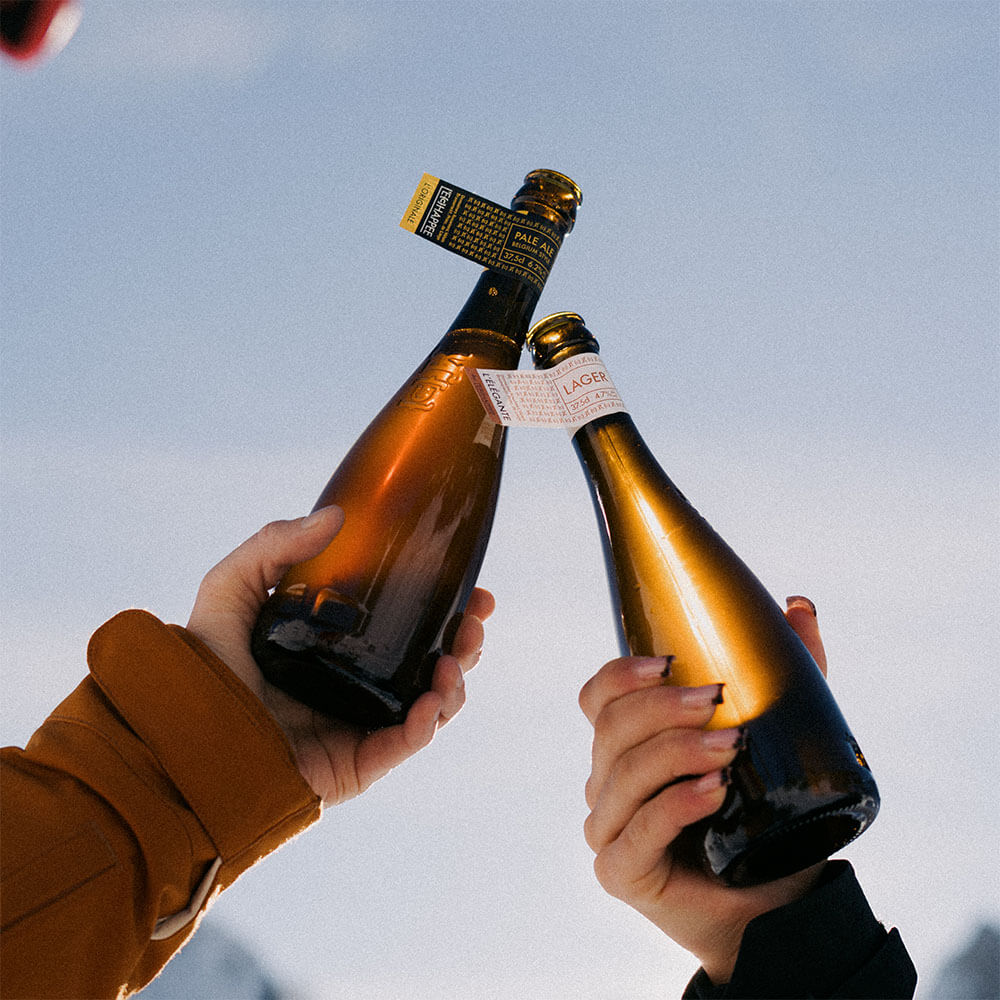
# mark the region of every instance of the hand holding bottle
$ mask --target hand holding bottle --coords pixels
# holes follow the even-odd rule
[[[534,325],[527,337],[535,365],[555,379],[557,399],[574,419],[572,441],[583,466],[599,518],[609,582],[617,613],[620,649],[633,655],[670,657],[670,684],[686,688],[724,683],[726,696],[712,715],[710,729],[741,729],[741,751],[732,759],[727,793],[719,808],[674,846],[730,886],[750,887],[803,871],[835,853],[866,830],[878,813],[879,795],[872,773],[810,652],[759,579],[671,481],[654,456],[602,370],[597,341],[577,313],[555,313]]]
[[[581,690],[580,705],[595,729],[592,773],[585,792],[591,812],[584,827],[587,841],[596,854],[595,873],[604,890],[632,906],[698,959],[713,982],[722,984],[730,978],[746,924],[756,916],[800,898],[811,888],[823,867],[822,863],[788,877],[751,888],[733,889],[675,859],[670,847],[684,828],[719,810],[725,795],[725,769],[735,757],[740,735],[738,729],[706,730],[718,706],[719,684],[692,689],[663,684],[664,658],[631,657],[609,661]],[[825,673],[827,661],[813,611],[806,598],[789,598],[788,620]]]
[[[483,640],[483,621],[493,612],[493,596],[479,587],[472,591],[449,654],[440,656],[434,670],[432,688],[415,702],[402,724],[369,733],[322,716],[267,682],[250,654],[250,632],[268,592],[289,567],[321,552],[339,532],[345,518],[342,509],[330,505],[305,518],[269,523],[208,572],[201,584],[187,630],[207,645],[258,697],[287,735],[301,774],[326,804],[335,804],[354,797],[431,741],[438,727],[453,717],[464,704],[464,674],[477,663]]]

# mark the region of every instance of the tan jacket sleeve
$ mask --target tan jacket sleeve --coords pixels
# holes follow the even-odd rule
[[[320,817],[320,801],[300,776],[285,737],[256,698],[212,653],[182,628],[165,625],[144,611],[125,611],[95,632],[88,651],[90,676],[53,712],[24,748],[3,750],[0,825],[0,903],[2,907],[0,994],[6,1000],[120,997],[146,986],[193,931],[209,900],[257,861]]]

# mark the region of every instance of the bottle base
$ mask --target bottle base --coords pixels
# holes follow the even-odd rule
[[[398,724],[404,720],[410,705],[395,693],[378,686],[348,667],[304,653],[298,654],[285,650],[254,648],[254,656],[266,679],[292,697],[328,717],[368,730],[374,730]]]
[[[792,875],[826,859],[858,837],[873,821],[879,807],[875,798],[865,798],[859,802],[822,807],[776,829],[754,838],[736,850],[730,839],[702,826],[701,847],[703,865],[724,884],[736,888],[750,887]]]

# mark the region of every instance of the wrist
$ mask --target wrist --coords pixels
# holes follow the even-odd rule
[[[736,927],[719,933],[718,940],[711,943],[708,949],[698,956],[703,971],[714,986],[721,986],[731,980],[739,953],[744,931],[749,920]]]
[[[792,876],[751,888],[731,890],[736,905],[732,907],[728,919],[721,919],[712,927],[712,932],[696,955],[705,973],[714,985],[721,985],[731,981],[747,926],[756,918],[801,899],[809,893],[821,877],[827,862],[823,862]]]

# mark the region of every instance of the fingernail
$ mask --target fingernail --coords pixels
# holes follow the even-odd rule
[[[745,731],[743,727],[703,731],[701,737],[703,746],[707,749],[721,751],[737,749],[742,749],[745,745]]]
[[[727,786],[731,780],[731,773],[729,768],[722,769],[710,772],[697,779],[694,783],[694,790],[700,794],[708,794],[718,789],[718,788]]]
[[[719,683],[692,688],[686,688],[681,690],[681,702],[684,707],[691,708],[702,708],[711,705],[718,705],[723,703],[723,692],[724,684]]]
[[[655,677],[665,678],[669,676],[671,667],[670,666],[673,656],[664,657],[646,657],[637,659],[633,666],[633,671],[636,677],[644,679]]]
[[[807,607],[815,619],[817,615],[816,607],[813,601],[802,595],[793,595],[786,598],[786,607],[789,609],[797,604],[803,605]]]
[[[316,510],[302,520],[301,527],[304,530],[308,530],[315,526],[329,516],[331,511],[338,509],[335,505],[329,505]]]

